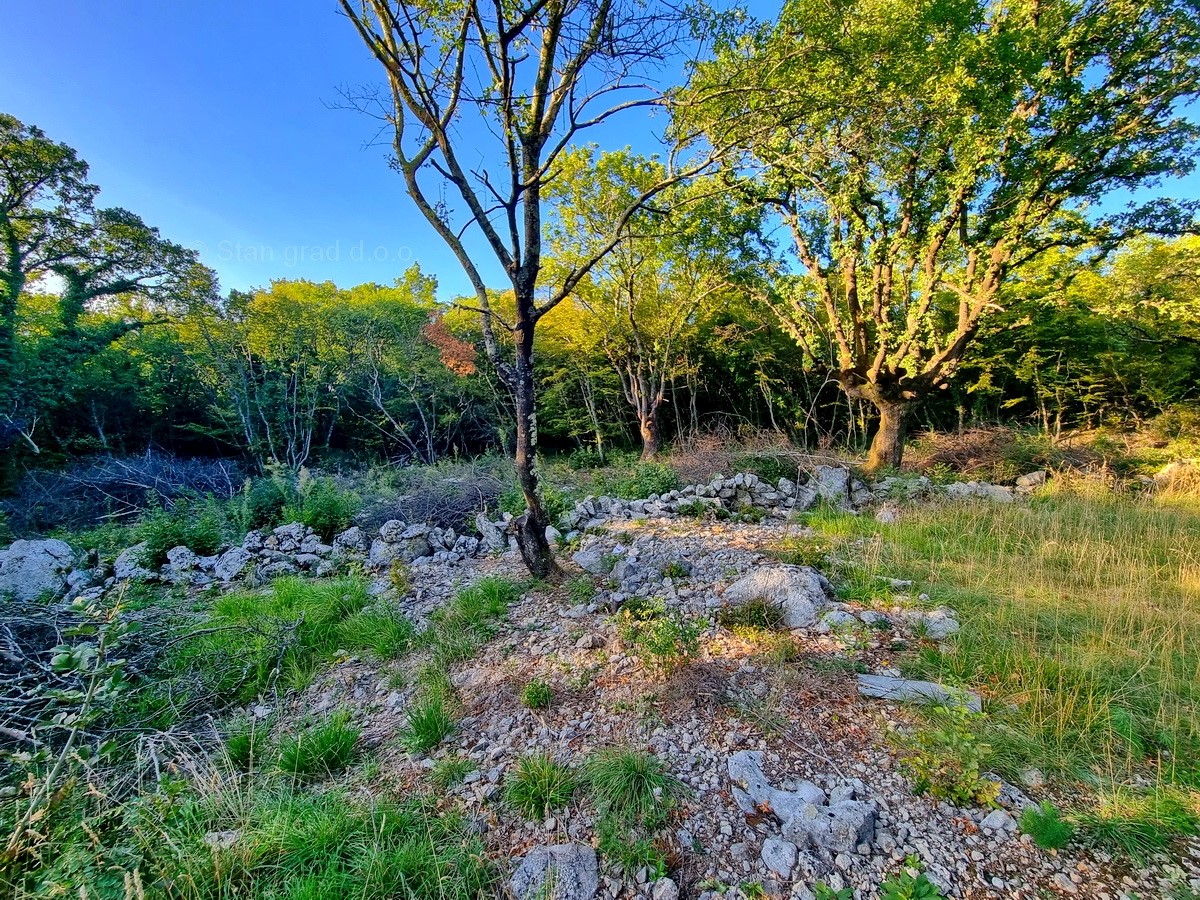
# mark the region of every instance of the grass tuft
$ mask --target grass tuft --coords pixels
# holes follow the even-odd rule
[[[1047,800],[1039,805],[1027,807],[1022,813],[1020,819],[1020,830],[1031,836],[1037,845],[1043,849],[1063,849],[1074,835],[1074,827],[1062,818],[1057,808]]]
[[[285,773],[302,780],[317,779],[333,776],[346,769],[357,757],[357,743],[360,736],[360,729],[350,723],[348,713],[338,713],[322,723],[298,730],[295,734],[280,742],[278,766]]]
[[[552,688],[546,681],[535,679],[525,685],[521,695],[521,702],[530,709],[539,710],[548,708],[553,701],[554,693]]]
[[[507,804],[532,819],[542,819],[552,810],[561,807],[569,802],[577,787],[576,777],[568,768],[542,753],[534,753],[521,758],[505,779],[504,797]]]
[[[429,693],[411,702],[405,713],[405,723],[400,734],[401,743],[406,750],[415,753],[424,753],[436,746],[455,729],[456,723],[449,709],[447,697],[440,693]]]

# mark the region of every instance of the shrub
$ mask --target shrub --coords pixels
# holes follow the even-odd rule
[[[247,482],[244,488],[241,506],[242,525],[246,530],[264,528],[272,528],[283,523],[284,509],[290,504],[295,504],[298,498],[295,486],[289,481],[281,477],[260,477]]]
[[[414,753],[424,753],[436,746],[455,729],[455,722],[449,708],[447,698],[439,693],[429,693],[410,703],[405,713],[405,723],[400,734],[401,745],[407,750]]]
[[[302,476],[298,494],[295,499],[285,505],[282,518],[288,521],[298,521],[311,528],[326,542],[331,541],[337,533],[349,527],[359,506],[359,498],[351,492],[341,490],[332,478],[306,478]]]
[[[1060,849],[1066,846],[1074,834],[1074,826],[1062,819],[1057,808],[1047,800],[1040,805],[1027,807],[1022,813],[1020,819],[1020,827],[1023,832],[1030,835],[1038,846],[1044,849]]]
[[[972,713],[961,707],[938,707],[931,712],[933,727],[919,729],[906,740],[909,750],[902,759],[902,767],[913,781],[916,793],[926,793],[960,806],[993,804],[999,792],[1000,783],[982,776],[984,764],[991,754],[991,747],[979,740],[971,727],[985,719],[982,714]]]
[[[631,500],[647,498],[652,495],[660,495],[679,488],[680,482],[678,474],[667,463],[653,463],[643,462],[638,464],[634,470],[625,477],[617,479],[611,486],[612,493],[619,498]]]
[[[672,560],[663,567],[661,573],[664,578],[669,578],[676,580],[684,578],[688,576],[689,572],[686,566],[681,562],[677,560]]]
[[[568,455],[566,462],[569,468],[576,470],[599,468],[606,464],[604,456],[597,448],[578,448]]]
[[[178,546],[186,546],[198,555],[205,556],[216,554],[222,547],[226,524],[225,517],[214,500],[202,503],[181,501],[170,510],[160,508],[152,511],[140,525],[138,537],[147,544],[141,556],[142,564],[155,569],[167,562],[167,552]]]
[[[531,819],[543,818],[553,809],[563,806],[570,800],[576,788],[576,779],[569,769],[555,761],[548,754],[536,753],[521,758],[506,778],[504,794],[505,802]]]
[[[536,710],[548,708],[553,700],[553,688],[546,682],[538,678],[527,683],[521,694],[521,701],[526,707]]]
[[[919,862],[915,857],[909,856],[906,861],[906,869],[897,876],[888,879],[880,884],[879,894],[880,900],[939,900],[945,896],[936,885],[931,882],[925,874],[917,869]]]
[[[279,753],[279,766],[282,771],[300,779],[309,779],[327,777],[341,772],[353,762],[357,755],[357,744],[361,730],[350,724],[348,713],[338,713],[321,724],[300,730],[294,735],[281,741]]]
[[[639,602],[627,602],[616,618],[619,633],[623,642],[637,653],[648,667],[663,675],[669,674],[697,654],[703,626],[699,621],[685,619],[677,610],[667,611],[661,600]]]

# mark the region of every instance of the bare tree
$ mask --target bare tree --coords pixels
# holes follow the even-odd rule
[[[663,4],[628,0],[460,0],[436,5],[406,0],[340,0],[342,9],[387,75],[386,94],[348,96],[355,107],[381,115],[392,135],[393,167],[403,176],[407,192],[425,218],[455,254],[473,286],[487,355],[513,401],[516,424],[514,459],[527,510],[517,521],[519,548],[530,571],[541,577],[556,569],[544,532],[549,520],[539,496],[535,457],[537,435],[533,362],[534,331],[540,319],[569,294],[594,265],[620,242],[630,216],[665,188],[706,168],[706,159],[680,166],[672,152],[663,180],[648,187],[614,218],[608,239],[551,284],[542,283],[543,197],[559,174],[558,160],[584,132],[625,111],[665,105],[666,97],[654,78],[679,52],[689,34],[686,14]],[[480,256],[489,254],[499,262],[516,298],[512,322],[503,319],[488,297]],[[466,207],[455,211],[442,195],[447,187]],[[512,342],[499,340],[500,329],[512,331]]]

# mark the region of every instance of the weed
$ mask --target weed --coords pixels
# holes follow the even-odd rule
[[[325,541],[331,541],[337,533],[349,527],[360,505],[359,497],[351,492],[342,490],[332,478],[309,478],[302,472],[297,496],[283,507],[282,515],[285,520],[300,522],[314,531]]]
[[[813,891],[815,900],[853,900],[854,893],[852,888],[846,887],[836,890],[823,881],[818,881],[813,884]]]
[[[322,723],[300,730],[280,743],[278,765],[283,772],[303,780],[327,777],[337,774],[349,766],[356,757],[360,729],[350,724],[349,714],[339,712]]]
[[[699,499],[696,499],[689,502],[677,505],[677,514],[684,517],[700,519],[704,518],[705,514],[715,507]]]
[[[628,602],[617,615],[616,621],[621,640],[641,657],[647,666],[661,675],[668,675],[695,656],[699,649],[699,639],[704,627],[698,620],[687,620],[677,610],[667,611],[661,599],[636,603]]]
[[[298,499],[296,489],[289,479],[278,476],[269,476],[246,481],[242,494],[240,515],[241,525],[245,530],[265,528],[273,528],[283,523],[284,508]]]
[[[568,599],[574,605],[584,605],[591,602],[595,598],[597,590],[591,577],[584,575],[580,575],[569,580],[566,585]]]
[[[905,740],[907,750],[902,759],[902,767],[912,780],[916,793],[927,793],[960,806],[993,804],[998,795],[999,783],[982,775],[984,763],[992,752],[990,746],[980,741],[972,728],[983,722],[984,717],[959,707],[938,707],[930,712],[932,727],[920,728]]]
[[[643,462],[638,464],[632,472],[623,477],[616,479],[610,486],[609,490],[616,497],[627,500],[646,499],[653,495],[661,495],[680,487],[679,475],[668,464]]]
[[[396,559],[390,565],[388,571],[389,583],[398,596],[403,597],[411,593],[414,585],[411,569],[403,559]]]
[[[577,784],[575,776],[569,769],[542,752],[522,757],[505,779],[504,798],[508,804],[531,819],[540,819],[546,817],[552,809],[564,806],[574,794]]]
[[[827,538],[820,536],[798,536],[784,539],[770,547],[769,552],[785,564],[808,566],[815,568],[824,569],[828,567],[828,559],[834,548],[833,543]]]
[[[521,702],[530,709],[539,710],[548,708],[553,701],[554,694],[551,686],[546,681],[535,679],[526,684],[521,695]]]
[[[436,746],[455,729],[455,721],[449,709],[447,700],[443,695],[431,693],[412,701],[405,711],[405,722],[400,732],[400,740],[405,749],[414,753],[424,753]]]
[[[435,786],[444,791],[453,786],[462,783],[468,774],[475,770],[476,766],[471,760],[460,757],[446,757],[436,762],[430,772],[430,777]]]
[[[906,859],[906,868],[899,874],[882,882],[879,889],[880,900],[939,900],[945,896],[937,886],[930,881],[924,872],[919,871],[919,860],[911,856]]]
[[[253,719],[239,719],[232,723],[225,736],[225,755],[232,767],[237,771],[250,772],[261,759],[265,748],[266,738],[263,732],[265,726],[259,726]]]
[[[672,560],[663,567],[661,573],[663,578],[670,578],[674,580],[678,580],[686,577],[690,574],[688,569],[680,560]]]
[[[1039,805],[1027,807],[1020,816],[1020,830],[1031,836],[1037,845],[1043,849],[1060,849],[1066,846],[1074,834],[1074,827],[1068,822],[1062,819],[1058,810],[1051,802],[1045,801]]]
[[[601,816],[595,824],[599,850],[602,855],[620,870],[630,875],[644,869],[648,869],[650,881],[655,881],[667,874],[667,861],[665,855],[652,837],[631,830],[627,824],[610,816]]]
[[[1164,787],[1148,790],[1139,790],[1122,786],[1113,786],[1101,792],[1096,804],[1079,812],[1077,819],[1079,837],[1087,843],[1123,853],[1142,863],[1153,853],[1165,849],[1175,837],[1200,835],[1200,814],[1194,792],[1176,788]]]

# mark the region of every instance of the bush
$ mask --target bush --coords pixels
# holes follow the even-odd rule
[[[1074,834],[1074,826],[1062,819],[1057,808],[1047,800],[1040,805],[1027,807],[1022,813],[1020,819],[1021,831],[1031,836],[1037,845],[1043,849],[1060,849],[1066,846]]]
[[[783,476],[795,482],[799,476],[799,466],[796,460],[788,455],[764,453],[739,454],[733,458],[732,463],[734,470],[738,472],[751,472],[763,480],[775,485]]]
[[[553,700],[553,688],[546,682],[538,678],[527,683],[521,694],[521,701],[526,707],[536,710],[548,708]]]
[[[200,503],[180,501],[172,510],[160,509],[153,510],[140,526],[138,536],[147,545],[141,556],[142,564],[155,570],[167,561],[167,553],[176,546],[186,546],[199,556],[215,555],[221,548],[225,538],[226,520],[224,514],[214,501]]]
[[[652,463],[642,462],[637,465],[633,472],[622,478],[617,479],[612,485],[612,493],[617,497],[628,500],[643,499],[655,494],[660,495],[679,488],[681,483],[678,475],[671,466],[665,463]]]
[[[351,724],[347,713],[339,713],[320,724],[299,730],[296,734],[281,741],[279,753],[279,767],[283,772],[300,779],[314,779],[328,777],[339,773],[349,766],[357,756],[357,744],[361,730]]]
[[[603,454],[595,448],[578,448],[568,455],[566,462],[570,469],[578,470],[599,468],[607,464]]]
[[[546,817],[552,809],[561,807],[569,801],[577,786],[576,779],[569,769],[542,753],[536,753],[521,758],[506,778],[504,794],[505,802],[531,819],[540,819]]]
[[[654,600],[637,602],[630,600],[619,612],[616,619],[619,634],[623,643],[640,656],[648,667],[663,675],[668,674],[697,655],[699,648],[699,638],[704,626],[698,621],[685,619],[677,610],[667,611],[662,600]]]
[[[326,542],[331,541],[336,534],[350,526],[359,507],[359,498],[351,492],[340,489],[332,478],[306,478],[302,476],[298,495],[283,508],[283,519],[289,522],[298,521],[312,529]]]
[[[927,794],[960,806],[994,804],[1000,788],[999,782],[983,777],[984,764],[991,754],[991,747],[979,740],[971,727],[985,719],[982,714],[972,713],[961,707],[937,707],[931,713],[934,727],[919,729],[906,740],[910,751],[902,758],[902,767],[913,781],[914,791]]]
[[[247,482],[243,491],[241,510],[242,525],[246,530],[275,527],[283,523],[285,507],[297,502],[297,493],[293,484],[280,477],[261,477]]]
[[[447,736],[454,731],[455,722],[448,707],[447,698],[440,693],[430,693],[412,702],[405,711],[405,723],[400,734],[400,740],[405,749],[414,753],[424,753],[436,746]]]

